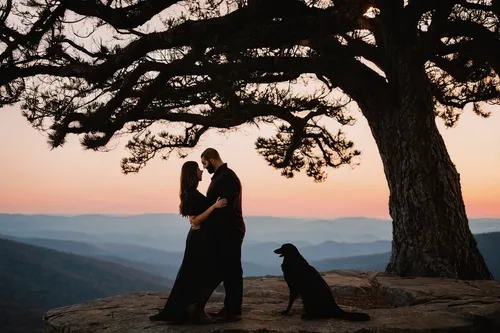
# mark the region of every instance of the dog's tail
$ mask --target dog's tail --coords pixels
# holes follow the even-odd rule
[[[341,311],[336,317],[341,319],[353,321],[367,321],[371,319],[371,318],[368,314],[359,312],[351,312]]]

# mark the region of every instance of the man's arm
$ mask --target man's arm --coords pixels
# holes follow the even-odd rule
[[[226,174],[222,179],[222,185],[220,188],[220,194],[221,198],[227,199],[227,204],[226,208],[232,209],[239,194],[240,190],[240,185],[237,178],[230,174]]]
[[[219,186],[218,192],[218,196],[227,200],[227,205],[221,209],[225,214],[229,213],[233,211],[237,199],[241,191],[239,183],[237,178],[230,174],[225,174],[220,180],[221,182]]]

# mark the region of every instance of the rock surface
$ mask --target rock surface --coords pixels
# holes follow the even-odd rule
[[[367,322],[352,322],[334,319],[327,320],[305,321],[300,319],[301,307],[300,298],[294,305],[291,316],[280,316],[279,312],[286,308],[288,297],[288,289],[282,277],[262,277],[245,279],[243,318],[242,322],[223,324],[213,324],[201,326],[179,325],[170,325],[160,322],[150,322],[148,317],[161,309],[169,294],[145,292],[101,299],[51,310],[44,315],[45,333],[95,333],[99,332],[114,333],[160,333],[167,332],[180,333],[196,331],[201,333],[224,332],[231,333],[242,332],[246,333],[291,332],[303,333],[336,332],[378,333],[415,332],[500,332],[500,283],[493,281],[466,281],[432,278],[400,278],[380,273],[356,271],[331,271],[324,273],[324,277],[331,287],[336,297],[337,303],[346,310],[360,310],[369,314],[373,319]],[[224,294],[218,291],[213,294],[207,307],[208,311],[220,309]]]

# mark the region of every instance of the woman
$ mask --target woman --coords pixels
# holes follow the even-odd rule
[[[203,223],[215,209],[223,207],[227,204],[226,199],[219,198],[215,204],[211,205],[206,197],[197,190],[198,185],[202,178],[202,172],[195,161],[189,161],[184,163],[181,170],[180,185],[180,199],[179,212],[183,217],[187,217],[191,225],[187,238],[184,257],[168,299],[163,309],[157,314],[150,317],[151,321],[168,321],[176,323],[182,323],[190,321],[200,324],[211,322],[211,318],[204,312],[205,305],[213,291],[222,279],[214,275],[213,250],[213,243],[210,236],[203,227]]]

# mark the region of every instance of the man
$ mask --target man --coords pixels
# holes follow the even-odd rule
[[[213,175],[210,185],[207,191],[207,198],[214,204],[219,197],[227,199],[227,204],[225,208],[218,209],[213,212],[209,220],[205,221],[204,227],[212,231],[217,242],[216,248],[217,262],[222,275],[225,292],[224,306],[219,312],[212,314],[216,319],[228,322],[241,320],[243,291],[243,273],[241,259],[241,248],[246,229],[242,213],[242,188],[241,183],[234,171],[229,168],[221,159],[219,154],[214,148],[208,148],[201,155],[201,162],[206,170]]]

